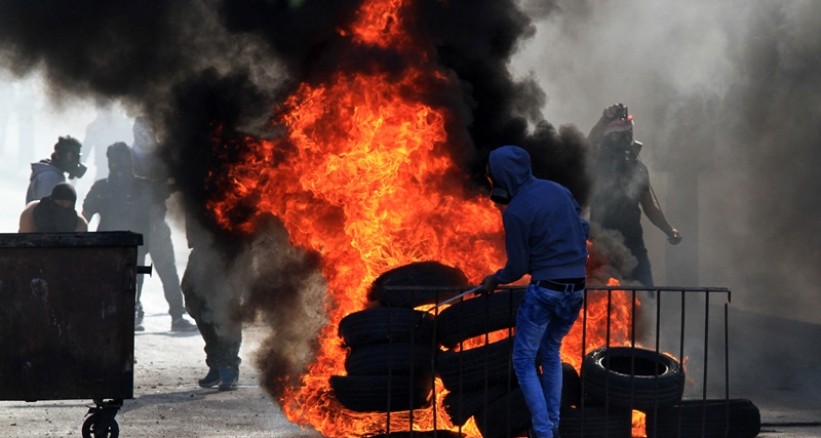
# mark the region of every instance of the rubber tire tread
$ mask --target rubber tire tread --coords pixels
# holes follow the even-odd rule
[[[562,407],[579,406],[582,398],[581,383],[580,375],[570,363],[562,363],[562,392],[561,399]]]
[[[389,270],[381,274],[372,284],[368,294],[368,300],[377,301],[383,306],[413,308],[426,304],[432,304],[456,296],[463,290],[469,287],[469,281],[466,275],[460,269],[432,261],[413,263]],[[442,289],[432,290],[418,289],[404,290],[386,289],[395,286],[409,286],[434,287]]]
[[[443,407],[449,416],[454,425],[463,425],[473,416],[478,412],[498,399],[504,396],[518,385],[515,380],[510,384],[515,385],[509,388],[505,385],[497,385],[481,389],[461,392],[453,391],[445,395],[442,402]]]
[[[560,411],[559,433],[562,438],[574,438],[578,437],[593,438],[632,438],[632,413],[630,409],[612,406],[606,409],[602,406],[586,406],[582,408],[565,408]]]
[[[445,430],[438,430],[434,431],[412,431],[394,432],[367,436],[367,438],[434,438],[461,438],[465,436],[457,432]]]
[[[604,405],[606,397],[611,406],[629,407],[646,412],[651,409],[670,406],[681,401],[684,387],[684,373],[678,361],[666,355],[651,350],[627,347],[602,347],[587,354],[583,360],[581,376],[585,395],[594,401]],[[638,372],[631,375],[625,363],[630,361],[631,357],[635,358],[635,368]],[[611,362],[611,370],[606,368],[605,361]],[[652,370],[651,374],[642,374],[647,370]],[[661,372],[656,376],[656,365]]]
[[[431,345],[434,341],[434,324],[430,314],[410,309],[399,308],[376,307],[348,314],[339,323],[338,334],[343,340],[344,344],[352,348],[368,345],[391,342],[407,342]]]
[[[330,385],[334,395],[341,404],[352,411],[361,412],[386,412],[405,411],[424,408],[430,406],[431,402],[432,380],[430,375],[413,376],[412,380],[409,376],[397,375],[389,376],[385,375],[365,376],[335,376],[330,376]]]
[[[488,409],[481,409],[474,416],[477,427],[484,438],[504,438],[524,435],[531,425],[531,415],[520,388],[516,388],[488,405]]]
[[[451,351],[444,351],[437,353],[436,362],[436,369],[446,389],[453,391],[466,391],[483,388],[487,386],[503,385],[516,380],[511,361],[511,357],[514,337],[511,337],[469,350],[457,352]]]
[[[681,425],[680,432],[681,438],[702,437],[702,425],[704,425],[704,438],[752,438],[757,436],[761,429],[761,423],[760,410],[748,399],[709,400],[689,400],[683,401],[678,405],[647,414],[647,428],[648,438],[679,437],[679,420]],[[702,415],[706,405],[706,418]]]
[[[423,373],[430,376],[433,371],[433,355],[432,347],[421,344],[401,343],[384,343],[360,346],[351,349],[345,361],[345,368],[349,376],[381,375],[394,374],[408,375],[412,374],[417,375]]]
[[[448,348],[452,348],[461,342],[480,335],[502,329],[515,327],[517,311],[524,295],[526,289],[513,289],[502,291],[465,300],[452,305],[439,313],[435,319],[437,326],[437,341],[442,345]]]

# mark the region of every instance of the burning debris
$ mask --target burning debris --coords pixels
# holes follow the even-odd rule
[[[380,429],[384,416],[346,410],[332,394],[331,376],[344,373],[345,354],[336,335],[344,318],[367,307],[369,286],[385,271],[427,259],[458,268],[472,282],[504,259],[499,212],[482,196],[485,154],[496,145],[519,143],[534,157],[534,174],[564,183],[583,204],[588,196],[584,137],[573,128],[554,129],[539,113],[545,97],[532,80],[514,81],[506,67],[518,43],[533,33],[532,25],[513,0],[480,0],[467,2],[363,0],[353,1],[254,2],[188,2],[115,10],[101,7],[92,14],[56,3],[36,11],[22,2],[8,2],[0,17],[16,17],[21,25],[0,21],[0,38],[14,42],[3,48],[20,73],[30,69],[40,58],[48,59],[48,76],[59,89],[124,100],[152,115],[164,140],[161,155],[169,163],[189,213],[213,234],[220,250],[238,265],[250,267],[245,317],[270,321],[273,331],[258,360],[266,390],[280,402],[289,420],[314,427],[326,436],[352,436]],[[625,342],[631,323],[628,300],[590,302],[589,322],[612,320],[613,343]],[[32,38],[26,25],[43,18],[63,23],[56,32]],[[599,283],[614,283],[603,261],[591,259]],[[570,361],[581,358],[582,342],[569,342],[564,355]],[[574,327],[567,339],[581,339],[580,328]],[[431,419],[416,418],[418,425],[434,427]],[[77,28],[71,18],[83,14]]]
[[[545,98],[532,81],[515,82],[506,66],[519,41],[534,32],[529,20],[511,1],[487,0],[470,2],[344,1],[308,0],[300,3],[218,2],[186,2],[142,8],[81,10],[56,3],[35,11],[23,2],[5,4],[3,17],[16,16],[19,24],[2,22],[6,56],[20,73],[30,69],[38,58],[49,60],[48,79],[60,90],[120,99],[152,116],[164,147],[159,153],[169,165],[190,216],[210,230],[219,249],[231,259],[251,258],[251,266],[246,318],[261,314],[276,331],[261,354],[265,386],[282,404],[287,416],[297,423],[311,425],[327,436],[352,434],[382,419],[342,409],[329,393],[329,376],[343,369],[344,353],[335,336],[342,317],[366,307],[368,286],[389,268],[431,259],[460,269],[472,280],[502,260],[501,225],[495,207],[482,196],[485,153],[500,144],[518,143],[532,151],[541,176],[561,168],[554,176],[585,200],[583,135],[570,128],[557,133],[539,114]],[[307,335],[288,302],[303,302],[312,291],[327,290],[327,298],[314,301],[329,323]],[[29,38],[27,22],[62,22],[53,32]],[[289,335],[316,349],[311,356],[301,349],[295,361]],[[273,217],[286,233],[268,240]],[[266,258],[273,250],[259,246],[262,240],[288,256]],[[324,288],[310,279],[320,272]],[[538,125],[535,135],[528,134],[528,125]]]

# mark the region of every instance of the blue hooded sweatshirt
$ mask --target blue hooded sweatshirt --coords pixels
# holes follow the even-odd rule
[[[500,285],[513,282],[530,273],[532,280],[551,280],[571,278],[584,278],[586,274],[587,247],[586,242],[589,235],[589,224],[580,216],[581,208],[569,190],[554,182],[534,177],[531,170],[531,161],[528,152],[518,146],[503,146],[492,151],[489,158],[489,171],[498,186],[508,191],[512,198],[503,215],[507,261],[505,266],[493,275]]]

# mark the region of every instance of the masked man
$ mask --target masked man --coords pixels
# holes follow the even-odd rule
[[[32,171],[26,197],[26,204],[38,200],[50,194],[55,185],[66,180],[64,173],[67,173],[70,179],[81,178],[85,173],[87,169],[80,161],[81,157],[81,143],[72,137],[66,136],[58,139],[50,159],[44,159],[39,162],[30,164]]]
[[[19,233],[46,232],[85,232],[88,228],[87,221],[76,212],[75,207],[77,196],[73,187],[67,183],[62,182],[55,185],[50,194],[28,204],[21,214],[19,224]]]
[[[554,182],[533,177],[529,152],[516,146],[503,146],[490,153],[488,171],[493,188],[491,199],[500,204],[506,204],[503,215],[507,261],[504,267],[483,279],[479,293],[490,293],[500,284],[515,282],[526,274],[530,274],[531,281],[518,311],[512,358],[514,370],[531,414],[532,436],[543,438],[558,437],[562,379],[560,351],[561,343],[577,318],[583,301],[586,273],[588,223],[580,216],[581,208],[569,190]],[[539,366],[543,372],[540,377],[537,371]]]
[[[678,244],[682,238],[680,232],[668,222],[652,189],[647,168],[638,158],[643,144],[633,140],[633,118],[622,104],[616,104],[605,109],[598,123],[593,127],[588,138],[594,149],[594,177],[596,178],[590,213],[591,222],[598,223],[603,229],[617,231],[623,236],[625,245],[637,259],[638,264],[632,272],[626,275],[626,279],[638,281],[645,286],[653,287],[653,280],[650,263],[644,241],[641,220],[642,209],[649,220],[666,234],[671,244]]]

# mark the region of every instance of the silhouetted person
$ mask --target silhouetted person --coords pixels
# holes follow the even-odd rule
[[[77,196],[73,187],[69,183],[62,182],[55,185],[49,196],[30,202],[21,213],[19,223],[19,233],[46,232],[84,232],[88,230],[88,224],[85,218],[79,215],[75,208]]]
[[[154,186],[149,180],[134,175],[132,154],[129,146],[122,142],[109,145],[107,153],[109,176],[94,182],[83,203],[83,216],[89,219],[96,214],[101,215],[97,231],[124,231],[129,230],[143,235],[144,243],[138,250],[138,264],[144,264],[146,255],[150,253],[163,287],[165,298],[169,305],[169,313],[172,319],[171,331],[190,331],[196,328],[183,317],[184,311],[180,282],[172,252],[168,254],[151,247],[153,240],[152,234],[164,224],[165,208],[165,195],[156,191]],[[138,276],[137,283],[135,330],[143,330],[142,322],[144,315],[140,299],[143,282],[142,276]]]
[[[242,338],[242,330],[240,308],[241,301],[237,286],[233,282],[227,272],[228,262],[214,249],[211,236],[201,228],[189,214],[186,218],[186,235],[191,251],[186,269],[183,275],[182,287],[186,300],[186,306],[190,315],[195,321],[205,343],[206,363],[209,369],[205,377],[198,381],[200,387],[209,388],[218,385],[218,390],[230,390],[236,388],[241,360],[239,354]]]
[[[57,142],[54,146],[54,151],[49,159],[44,159],[36,163],[31,164],[32,171],[26,197],[26,203],[37,200],[49,195],[56,184],[66,181],[66,172],[70,179],[81,178],[85,173],[87,169],[80,161],[82,144],[71,136],[59,137]]]
[[[131,134],[131,127],[128,119],[120,114],[112,104],[108,106],[98,108],[95,118],[87,125],[83,142],[84,146],[90,155],[93,155],[95,166],[95,180],[107,177],[108,173],[106,162],[106,155],[107,147],[113,143],[130,138]]]
[[[668,236],[668,241],[672,244],[678,244],[682,237],[679,231],[668,222],[651,187],[648,169],[638,158],[643,144],[633,140],[633,118],[621,103],[606,108],[597,124],[592,128],[588,138],[594,149],[594,165],[593,169],[595,181],[590,213],[591,222],[598,223],[603,229],[618,231],[624,238],[625,245],[637,260],[639,265],[626,277],[649,287],[654,285],[651,266],[643,238],[641,219],[642,210],[651,222]]]

